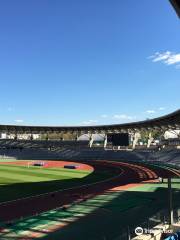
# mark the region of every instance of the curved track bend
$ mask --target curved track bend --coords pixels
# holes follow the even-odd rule
[[[71,203],[81,201],[94,196],[112,188],[122,186],[122,187],[128,184],[134,184],[143,183],[143,181],[152,181],[160,177],[166,178],[169,177],[180,177],[180,171],[169,168],[165,168],[155,167],[133,163],[108,161],[100,161],[92,161],[86,162],[93,166],[95,170],[107,170],[114,171],[114,176],[108,179],[94,183],[84,185],[72,188],[64,189],[59,190],[54,192],[53,197],[52,196],[52,192],[35,196],[30,197],[4,203],[0,203],[0,221],[10,221],[24,217],[30,216],[39,213],[52,209],[58,208]]]

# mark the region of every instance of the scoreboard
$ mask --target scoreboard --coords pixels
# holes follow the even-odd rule
[[[129,134],[127,133],[120,133],[116,134],[109,134],[107,135],[107,139],[108,143],[112,143],[113,146],[129,146]]]

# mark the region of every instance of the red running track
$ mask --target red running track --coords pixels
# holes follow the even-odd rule
[[[77,201],[85,199],[90,198],[107,190],[117,187],[122,186],[124,190],[128,184],[138,184],[147,181],[157,179],[159,176],[164,178],[177,176],[180,173],[176,170],[171,170],[159,168],[155,170],[148,166],[135,164],[131,163],[115,162],[111,161],[90,161],[91,166],[94,168],[94,172],[98,171],[102,171],[106,170],[113,171],[115,175],[112,178],[99,182],[62,190],[54,192],[54,194],[50,193],[44,194],[39,195],[13,201],[0,204],[0,221],[10,221],[24,217],[31,216],[35,214],[50,210],[59,207],[70,204]]]

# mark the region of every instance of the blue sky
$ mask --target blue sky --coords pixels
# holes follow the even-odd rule
[[[76,125],[116,123],[135,121],[160,116],[180,108],[180,22],[168,1],[161,1],[153,0],[149,1],[115,0],[75,0],[26,0],[7,0],[0,2],[0,81],[1,85],[0,98],[0,123],[15,124],[48,125]]]

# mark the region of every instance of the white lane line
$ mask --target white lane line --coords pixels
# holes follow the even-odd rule
[[[120,174],[117,175],[107,179],[100,181],[95,182],[93,183],[85,184],[78,186],[69,188],[61,189],[54,191],[40,194],[36,195],[32,195],[28,197],[25,197],[17,199],[4,202],[2,202],[1,201],[0,206],[19,201],[33,198],[38,198],[38,197],[47,195],[56,193],[69,190],[80,189],[86,187],[91,186],[102,183],[110,181],[115,179],[116,178],[117,178],[123,174],[124,172],[124,170],[123,169],[119,167],[120,171],[121,170]]]

